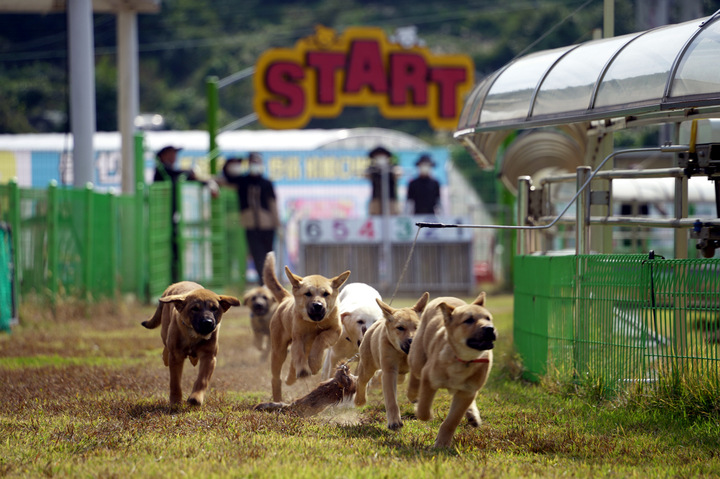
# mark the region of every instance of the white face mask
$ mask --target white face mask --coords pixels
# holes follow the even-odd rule
[[[385,155],[377,155],[373,158],[375,159],[375,163],[379,166],[387,166],[389,158]]]
[[[420,175],[425,176],[429,176],[432,171],[432,167],[427,164],[423,164],[418,166],[418,170]]]
[[[226,166],[226,175],[234,177],[241,176],[243,172],[243,168],[241,164],[239,163],[233,163]]]
[[[264,170],[264,166],[262,164],[256,163],[250,163],[248,170],[250,175],[258,176],[262,174]]]

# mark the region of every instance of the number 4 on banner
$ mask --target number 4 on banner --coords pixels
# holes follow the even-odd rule
[[[359,231],[359,235],[362,237],[375,238],[374,223],[372,220],[369,220],[363,224]]]

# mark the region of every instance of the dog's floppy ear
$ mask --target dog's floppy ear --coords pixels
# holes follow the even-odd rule
[[[253,290],[250,290],[244,294],[242,302],[243,305],[248,306],[248,303],[251,299],[253,295]]]
[[[376,298],[376,301],[378,305],[381,309],[386,320],[391,321],[395,318],[392,317],[396,310],[391,307],[378,298]]]
[[[173,303],[176,309],[179,311],[183,308],[185,301],[187,297],[187,293],[183,294],[164,296],[159,298],[159,303]]]
[[[302,277],[296,275],[291,272],[288,266],[285,266],[285,271],[288,278],[293,288],[295,288],[299,287],[301,282],[302,282]]]
[[[472,304],[474,305],[483,306],[484,308],[485,304],[486,294],[483,290],[479,295],[473,302]]]
[[[352,273],[349,271],[345,271],[345,272],[331,279],[331,284],[333,288],[333,289],[337,289],[344,284],[350,275]]]
[[[451,306],[444,302],[443,302],[438,305],[438,307],[441,311],[443,315],[444,321],[446,326],[449,325],[452,320],[452,314],[455,308],[455,307]]]
[[[219,295],[218,297],[221,306],[225,312],[232,306],[239,306],[240,302],[237,298],[230,296],[223,295]]]
[[[414,305],[412,309],[416,311],[418,314],[422,313],[426,306],[428,302],[429,298],[429,293],[425,292],[415,305]]]

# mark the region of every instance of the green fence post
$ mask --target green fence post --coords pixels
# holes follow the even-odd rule
[[[211,240],[210,244],[211,250],[213,283],[217,286],[227,283],[225,263],[222,259],[225,244],[224,231],[221,221],[224,221],[224,216],[221,212],[223,208],[222,202],[219,198],[211,198]],[[212,76],[207,78],[206,82],[207,102],[207,120],[209,136],[209,148],[210,172],[213,176],[217,174],[217,158],[219,155],[216,138],[218,121],[217,117],[219,105],[218,84],[218,77]]]
[[[93,187],[92,183],[88,182],[85,187],[86,211],[85,237],[86,243],[82,260],[83,266],[85,289],[85,297],[87,302],[90,302],[92,297],[92,282],[93,270],[92,266],[93,250],[93,217],[94,213],[93,196]]]
[[[48,220],[47,225],[48,247],[48,265],[49,287],[52,303],[56,303],[59,284],[59,207],[57,180],[51,180],[48,189]]]
[[[144,136],[142,132],[135,133],[134,142],[135,174],[136,183],[135,194],[135,215],[136,267],[137,282],[136,293],[139,302],[146,302],[150,300],[147,295],[146,278],[150,276],[147,270],[148,266],[145,259],[146,252],[145,199],[146,190],[144,180]]]
[[[212,264],[212,282],[215,287],[223,287],[227,285],[229,281],[228,275],[227,240],[227,224],[225,203],[219,193],[218,198],[211,198],[211,216],[210,220],[211,228],[211,243],[210,241]]]
[[[108,192],[108,214],[111,219],[109,226],[109,234],[110,238],[108,247],[110,248],[110,271],[107,272],[110,274],[110,294],[112,298],[117,298],[119,293],[118,288],[118,275],[117,252],[118,243],[117,230],[117,224],[119,220],[117,202],[117,198],[112,192]]]
[[[149,301],[147,285],[147,281],[149,277],[149,266],[146,260],[147,255],[146,251],[147,247],[146,216],[146,204],[145,197],[146,191],[144,183],[137,183],[135,191],[135,234],[136,247],[135,251],[136,269],[136,294],[139,302],[144,303]]]
[[[181,194],[185,180],[184,175],[181,175],[177,181],[176,188],[171,189],[171,194],[175,195],[175,203],[177,208],[178,220],[176,231],[177,253],[177,271],[178,281],[184,280],[184,273],[185,267],[184,262],[185,240],[185,224],[183,212],[182,198],[182,194]]]
[[[214,76],[206,78],[207,108],[207,120],[209,135],[209,151],[210,171],[211,175],[217,175],[217,156],[218,156],[216,139],[218,122],[217,117],[219,101],[218,96],[218,78]]]
[[[20,190],[17,182],[17,178],[12,178],[9,183],[10,205],[10,210],[9,214],[12,231],[12,244],[13,262],[14,266],[13,271],[15,288],[15,303],[19,308],[21,277],[20,279],[21,261],[21,251],[20,247],[21,227],[21,209]]]
[[[135,178],[136,184],[145,183],[144,174],[145,148],[144,150],[144,134],[141,132],[136,132],[134,136],[134,158]]]

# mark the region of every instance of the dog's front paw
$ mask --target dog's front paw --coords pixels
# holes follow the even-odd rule
[[[429,409],[427,410],[422,409],[417,407],[417,403],[415,409],[417,419],[423,421],[428,421],[432,419],[433,417],[432,413]]]
[[[393,431],[396,431],[402,428],[403,426],[402,420],[397,422],[389,423],[387,428]]]
[[[200,393],[194,393],[189,396],[189,397],[187,401],[190,405],[196,406],[200,406],[203,404],[204,398],[204,394]]]
[[[468,424],[472,427],[479,427],[481,424],[481,419],[478,417],[468,415],[467,418]]]
[[[466,414],[465,412],[465,417],[468,421],[468,424],[472,427],[480,427],[480,424],[482,424],[482,420],[479,418],[481,417],[476,414],[472,414],[469,410]]]
[[[452,444],[452,436],[449,440],[445,439],[442,439],[438,437],[435,442],[433,447],[436,448],[449,448]]]

